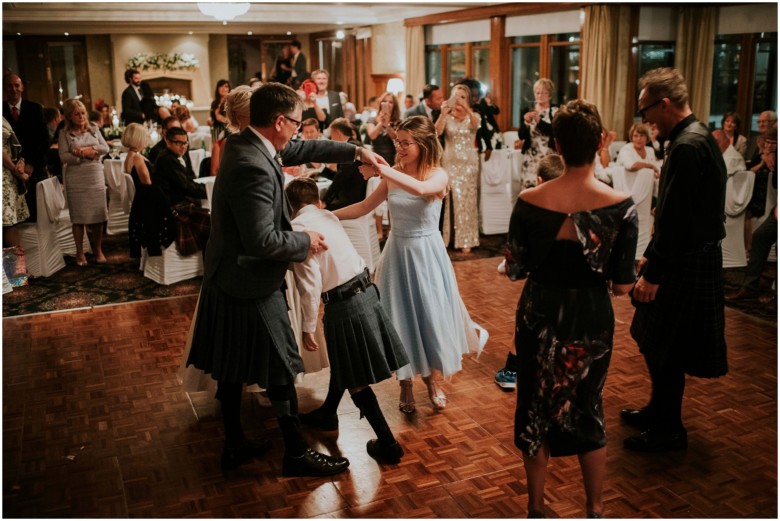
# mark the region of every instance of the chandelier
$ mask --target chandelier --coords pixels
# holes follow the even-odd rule
[[[198,3],[198,8],[202,14],[213,17],[218,20],[222,21],[225,26],[228,20],[232,20],[238,16],[241,16],[247,13],[250,7],[249,3],[243,2],[245,3]]]

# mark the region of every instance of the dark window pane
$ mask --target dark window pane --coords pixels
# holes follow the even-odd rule
[[[645,73],[653,69],[661,67],[674,67],[675,44],[672,41],[667,43],[640,43],[638,46],[638,56],[637,79],[641,78]],[[634,106],[635,117],[633,122],[640,122],[641,118],[638,114],[638,104],[639,90],[636,85],[634,99],[630,101]]]
[[[490,53],[489,49],[474,49],[472,52],[472,75],[476,80],[480,81],[483,87],[483,91],[490,90]]]
[[[441,85],[441,55],[438,46],[430,45],[426,47],[426,83],[429,83],[433,85]]]
[[[550,42],[574,42],[580,40],[580,33],[577,32],[573,33],[562,33],[550,35]]]
[[[709,125],[711,129],[718,128],[724,113],[736,110],[739,85],[738,84],[741,54],[741,44],[737,42],[719,41],[716,38],[713,66],[712,88],[710,108]]]
[[[466,77],[466,58],[465,51],[461,50],[448,51],[448,59],[449,71],[448,86],[450,88],[460,80]]]
[[[533,91],[533,85],[540,77],[540,49],[537,47],[529,47],[525,48],[514,48],[512,54],[512,86],[511,90],[512,96],[512,126],[519,129],[520,123],[520,116],[521,112],[524,108],[533,106],[535,102]]]
[[[775,40],[771,42],[761,42],[756,45],[754,84],[751,130],[757,131],[757,121],[761,112],[769,110],[777,112],[777,66],[778,62],[777,45],[777,33],[764,33],[761,37],[771,37]]]
[[[555,86],[555,91],[551,103],[554,105],[561,105],[578,98],[579,74],[579,64],[580,50],[579,45],[570,45],[550,47],[550,54],[551,59],[550,68],[550,78],[553,82]]]
[[[541,41],[539,35],[530,35],[528,36],[518,36],[513,38],[513,43],[517,44],[528,43],[538,43]]]

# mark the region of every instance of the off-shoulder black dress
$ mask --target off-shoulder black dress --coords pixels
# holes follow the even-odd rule
[[[511,217],[506,260],[507,275],[514,280],[527,278],[516,312],[515,346],[518,358],[517,403],[515,422],[515,445],[525,453],[535,455],[546,440],[552,457],[584,453],[603,447],[606,441],[602,404],[602,391],[611,357],[614,327],[614,317],[607,283],[626,284],[634,281],[634,257],[638,229],[636,208],[630,197],[622,202],[601,208],[569,214],[548,210],[518,198]],[[555,239],[566,218],[572,218],[580,241]]]

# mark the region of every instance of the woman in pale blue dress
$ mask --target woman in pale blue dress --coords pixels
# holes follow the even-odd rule
[[[454,272],[438,227],[442,199],[446,194],[449,176],[440,166],[442,151],[430,118],[415,116],[400,122],[396,129],[396,169],[384,165],[379,172],[364,165],[360,170],[367,178],[378,173],[383,179],[378,187],[366,200],[333,212],[341,219],[354,219],[367,214],[385,200],[390,204],[391,232],[376,270],[376,280],[380,290],[381,300],[406,348],[410,364],[396,371],[401,384],[400,411],[409,414],[416,411],[412,383],[415,374],[421,375],[428,389],[428,393],[435,411],[446,407],[446,397],[437,384],[436,375],[449,376],[461,370],[461,357],[470,351],[478,353],[481,347],[472,322],[459,294]]]

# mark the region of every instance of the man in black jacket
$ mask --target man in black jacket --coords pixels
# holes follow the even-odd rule
[[[11,125],[22,147],[21,154],[25,161],[25,168],[30,177],[27,183],[28,187],[25,198],[30,211],[29,222],[35,222],[37,214],[36,187],[38,182],[47,178],[46,156],[49,145],[49,136],[43,113],[43,108],[40,104],[27,100],[23,100],[24,85],[20,77],[13,73],[7,73],[3,79],[4,93],[3,116]]]
[[[150,149],[148,157],[150,162],[154,164],[160,155],[169,148],[168,147],[165,139],[167,132],[170,128],[181,128],[181,122],[175,116],[171,116],[162,121],[162,138]],[[188,150],[182,157],[185,162],[185,169],[194,173],[195,177],[199,177],[199,172],[194,172],[190,155]]]
[[[152,174],[152,184],[159,186],[172,205],[182,202],[187,198],[197,201],[207,198],[205,185],[195,182],[195,175],[191,168],[187,168],[186,163],[183,156],[187,155],[188,143],[188,137],[186,131],[179,127],[172,127],[166,133],[165,142],[167,148],[157,157]]]
[[[142,124],[145,120],[153,118],[156,107],[153,98],[153,91],[147,82],[141,80],[141,75],[136,69],[129,69],[125,71],[124,77],[128,87],[122,92],[122,119],[126,125],[133,122]],[[143,99],[151,99],[146,104],[142,104]]]
[[[648,71],[640,81],[639,112],[644,122],[656,124],[660,134],[669,140],[660,180],[653,235],[640,263],[639,277],[631,293],[636,309],[630,331],[645,358],[652,385],[650,403],[642,409],[626,409],[620,412],[624,422],[640,429],[642,433],[625,439],[624,447],[633,451],[654,452],[686,449],[687,433],[682,421],[682,404],[686,375],[708,378],[723,376],[728,370],[726,354],[721,239],[725,237],[724,214],[726,178],[726,167],[718,145],[705,125],[698,121],[689,106],[687,87],[679,71],[668,67]]]

